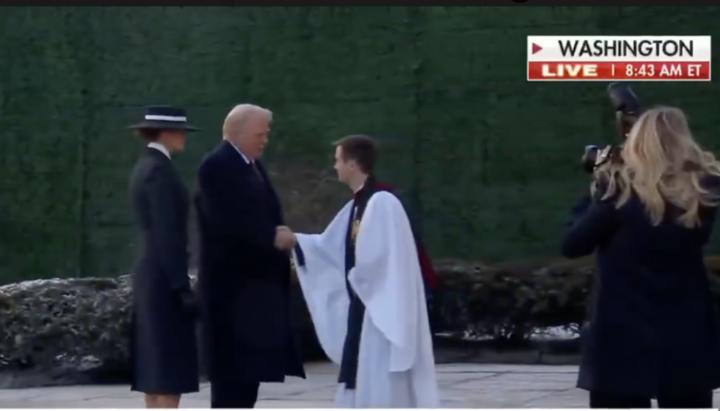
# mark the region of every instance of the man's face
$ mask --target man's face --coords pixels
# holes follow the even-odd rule
[[[348,182],[350,177],[354,171],[355,166],[353,160],[346,161],[343,157],[342,147],[338,146],[335,152],[335,160],[334,169],[336,170],[339,181],[346,183]]]
[[[159,142],[164,146],[172,153],[180,152],[184,151],[187,138],[187,134],[185,130],[177,129],[179,130],[164,130],[160,135]]]
[[[269,141],[270,125],[269,121],[266,117],[259,115],[253,115],[248,118],[239,130],[239,147],[245,155],[249,156],[253,159],[258,159],[262,157],[265,148]]]

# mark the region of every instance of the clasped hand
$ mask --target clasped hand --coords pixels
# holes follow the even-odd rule
[[[280,250],[287,251],[292,250],[295,246],[297,241],[295,235],[288,226],[279,226],[276,228],[275,243],[275,247]]]

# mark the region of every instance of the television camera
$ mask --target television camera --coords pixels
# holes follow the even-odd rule
[[[643,111],[637,96],[630,86],[622,83],[611,83],[607,88],[607,93],[612,106],[615,110],[617,130],[624,140]],[[623,145],[609,145],[605,146],[595,145],[587,145],[581,160],[582,166],[586,173],[591,174],[597,169],[605,164],[623,162],[620,153]]]

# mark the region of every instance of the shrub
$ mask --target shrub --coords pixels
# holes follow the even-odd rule
[[[596,266],[591,258],[573,261],[561,260],[528,264],[505,264],[493,266],[484,264],[453,261],[439,262],[436,266],[439,284],[435,295],[431,314],[436,330],[487,336],[503,339],[522,341],[526,340],[530,332],[537,328],[562,327],[578,330],[587,317],[587,303],[596,272]],[[720,305],[720,255],[706,258],[709,276],[716,302]]]

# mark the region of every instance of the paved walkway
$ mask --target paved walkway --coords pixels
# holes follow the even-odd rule
[[[587,408],[587,393],[574,388],[577,366],[456,364],[438,365],[438,377],[444,407],[455,408]],[[0,390],[0,408],[138,408],[143,406],[140,394],[130,392],[127,386],[76,386],[7,390]],[[284,384],[265,384],[261,386],[259,408],[331,408],[335,388],[336,370],[331,364],[313,364],[307,366],[308,380],[292,379]],[[204,383],[200,392],[183,398],[181,408],[207,408],[209,404],[209,387]],[[716,407],[720,402],[720,395],[716,394]]]

